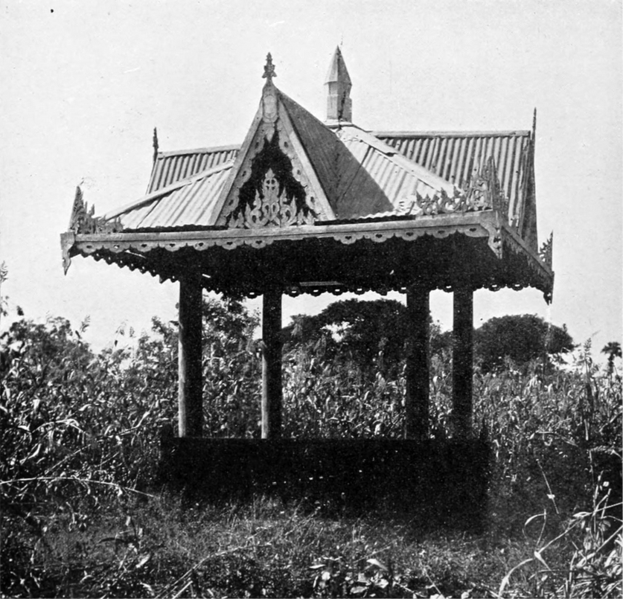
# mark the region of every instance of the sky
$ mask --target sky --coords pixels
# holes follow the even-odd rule
[[[260,3],[241,0],[36,1],[0,0],[0,261],[7,264],[10,274],[1,291],[13,312],[18,304],[29,318],[40,320],[52,315],[68,317],[76,327],[87,316],[91,317],[86,338],[97,350],[112,341],[120,324],[149,332],[151,316],[175,320],[178,285],[85,258],[75,258],[66,277],[61,266],[60,234],[68,228],[75,187],[81,184],[86,200],[100,215],[139,199],[145,192],[152,164],[152,130],[157,125],[161,152],[242,143],[261,97],[263,67],[267,51],[272,53],[280,89],[323,121],[325,114],[325,78],[335,46],[340,45],[352,82],[353,122],[366,130],[455,131],[531,129],[533,109],[538,108],[536,140],[536,188],[540,244],[554,230],[554,300],[549,307],[538,290],[475,292],[475,326],[502,314],[536,314],[559,326],[566,324],[576,343],[591,340],[597,351],[609,341],[622,339],[622,32],[621,3],[615,0],[429,1],[407,0],[266,0]],[[285,298],[284,322],[294,314],[320,312],[335,296]],[[452,326],[452,294],[432,292],[432,316],[446,329]]]

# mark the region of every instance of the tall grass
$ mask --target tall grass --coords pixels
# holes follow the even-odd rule
[[[15,596],[391,596],[589,597],[621,595],[620,523],[621,379],[615,368],[604,371],[591,362],[588,347],[568,370],[536,363],[522,370],[509,363],[499,373],[475,373],[474,434],[487,434],[496,455],[490,493],[489,531],[477,538],[440,531],[433,535],[415,521],[329,519],[266,499],[249,506],[183,506],[153,486],[158,459],[158,430],[175,420],[176,340],[174,327],[158,322],[153,336],[140,339],[135,350],[112,347],[96,356],[65,320],[52,318],[45,326],[19,320],[2,338],[0,369],[0,409],[1,593]],[[284,400],[286,434],[293,437],[401,437],[404,418],[404,376],[365,382],[349,364],[332,365],[302,351],[286,362]],[[242,344],[249,321],[240,315],[236,337],[214,329],[204,356],[210,402],[206,402],[209,434],[251,436],[257,434],[257,356],[252,345]],[[449,355],[438,354],[432,361],[431,392],[432,436],[450,437],[451,392]]]

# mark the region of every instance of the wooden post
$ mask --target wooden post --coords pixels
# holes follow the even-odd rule
[[[201,437],[203,432],[202,377],[202,298],[201,275],[199,271],[188,271],[180,279],[179,318],[179,380],[178,393],[179,437]]]
[[[422,440],[427,438],[429,430],[429,323],[430,315],[429,290],[413,286],[407,290],[407,311],[409,322],[406,363],[406,395],[405,399],[406,417],[406,438]]]
[[[455,438],[467,438],[471,435],[472,425],[473,362],[473,290],[466,288],[458,288],[454,292],[453,353],[453,410],[452,419]]]
[[[261,432],[262,439],[269,439],[280,438],[281,434],[282,414],[282,342],[281,338],[282,316],[282,295],[280,290],[268,289],[263,296],[262,327],[263,344],[262,377]]]

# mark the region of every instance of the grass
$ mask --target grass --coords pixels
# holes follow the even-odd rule
[[[430,588],[449,596],[487,585],[493,587],[505,571],[504,553],[485,538],[471,538],[464,535],[419,533],[417,522],[384,520],[377,518],[332,518],[264,498],[245,506],[234,504],[219,507],[185,506],[175,499],[158,497],[139,502],[133,501],[117,506],[118,514],[109,512],[87,525],[72,522],[69,515],[58,522],[54,531],[47,535],[49,546],[40,545],[33,553],[33,564],[41,575],[40,588],[32,591],[51,596],[252,596],[344,596],[354,587],[365,589],[359,596],[369,596],[375,586],[386,596],[428,596]]]
[[[29,553],[30,571],[26,578],[15,572],[9,581],[4,573],[3,587],[8,596],[107,597],[476,597],[619,596],[604,594],[606,588],[617,591],[616,574],[620,574],[620,548],[617,544],[617,522],[606,520],[603,499],[597,498],[594,512],[585,512],[548,531],[547,511],[529,521],[520,536],[500,535],[494,520],[487,533],[477,536],[445,530],[433,532],[416,519],[381,517],[377,514],[361,518],[329,517],[318,510],[312,511],[264,497],[245,505],[234,503],[218,506],[184,505],[179,498],[165,496],[121,497],[102,507],[87,521],[75,518],[71,509],[58,516],[43,538],[31,534],[31,544],[16,549]],[[600,567],[603,574],[587,577],[588,567]],[[590,592],[578,593],[583,584]],[[597,588],[602,594],[590,594]]]
[[[570,372],[538,364],[486,374],[475,372],[474,423],[491,444],[493,457],[486,532],[478,535],[438,528],[422,518],[368,512],[357,518],[334,506],[284,503],[264,497],[247,504],[200,505],[148,488],[157,470],[158,428],[173,421],[175,368],[166,342],[147,340],[126,369],[127,354],[110,352],[95,357],[71,336],[70,324],[54,321],[50,330],[23,323],[10,336],[0,380],[0,597],[341,597],[621,597],[621,506],[606,506],[609,489],[613,503],[620,501],[622,388],[618,369],[601,370],[592,363],[588,349]],[[397,439],[402,435],[404,376],[389,382],[378,376],[368,389],[351,381],[351,371],[318,370],[312,357],[307,367],[291,377],[284,403],[293,438],[316,437],[319,407],[324,406],[323,421],[335,424],[328,437]],[[229,415],[257,423],[257,403],[254,390],[224,384],[247,376],[241,361],[241,372],[210,372],[212,384],[222,391],[220,405],[208,404],[214,430],[229,434]],[[448,361],[432,360],[431,415],[433,439],[447,439],[451,431],[451,374]],[[404,488],[384,477],[377,484]]]

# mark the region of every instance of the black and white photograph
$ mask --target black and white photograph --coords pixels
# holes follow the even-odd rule
[[[622,461],[623,203],[623,5],[615,0],[58,0],[0,0],[0,597],[125,598],[397,597],[442,599],[619,598],[623,593]]]

